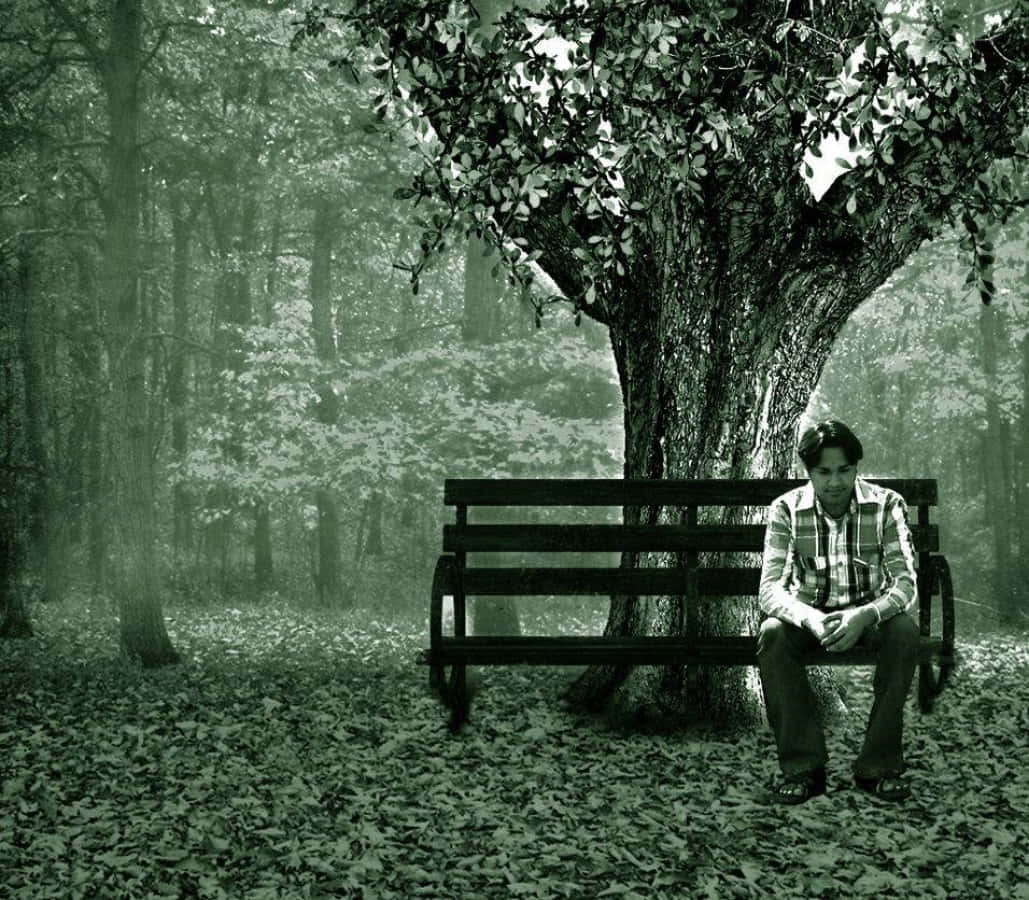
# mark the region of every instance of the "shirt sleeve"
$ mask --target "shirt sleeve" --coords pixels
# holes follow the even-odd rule
[[[790,513],[785,501],[774,501],[769,510],[765,538],[759,592],[759,606],[765,618],[773,617],[803,628],[804,622],[812,607],[796,598],[785,586],[792,573],[793,536]]]
[[[907,520],[907,507],[902,497],[895,494],[888,498],[884,507],[883,548],[883,566],[889,577],[889,589],[879,598],[869,604],[875,611],[880,622],[886,620],[899,613],[910,611],[915,604],[917,596],[917,584],[913,540]]]

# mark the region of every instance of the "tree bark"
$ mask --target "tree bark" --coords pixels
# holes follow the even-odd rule
[[[107,214],[104,241],[104,285],[113,350],[111,361],[114,389],[114,468],[123,552],[115,589],[119,607],[122,651],[148,668],[180,661],[170,642],[161,611],[155,550],[156,532],[152,438],[149,427],[146,376],[147,351],[142,328],[139,288],[140,161],[138,143],[142,0],[114,0],[110,7],[109,44],[101,64],[109,117]]]
[[[318,359],[328,366],[335,364],[337,349],[333,322],[331,294],[332,254],[338,232],[339,212],[329,196],[319,196],[315,202],[313,228],[313,245],[309,289],[312,334]],[[339,521],[335,498],[330,489],[321,487],[316,493],[318,540],[318,561],[316,575],[316,592],[320,605],[338,606],[342,601],[341,559],[339,539]],[[316,416],[322,425],[335,426],[338,418],[338,401],[328,376],[318,385],[319,399]]]
[[[719,226],[719,214],[714,212],[704,233],[683,234],[673,208],[654,197],[664,230],[602,305],[617,312],[608,324],[623,395],[625,446],[624,478],[730,478],[787,477],[795,454],[796,428],[845,319],[904,257],[861,245],[839,254],[819,254],[800,248],[793,254],[738,243],[738,229]],[[570,700],[638,722],[696,717],[723,723],[757,720],[761,707],[743,668],[698,668],[691,670],[589,668],[569,690]],[[722,598],[700,603],[694,612],[678,597],[615,597],[605,632],[609,634],[755,634],[760,618],[755,598]],[[688,510],[656,507],[622,511],[625,523],[686,523]],[[840,708],[829,671],[812,671],[819,701],[825,714]],[[698,522],[739,523],[754,518],[745,510],[699,511]],[[624,554],[624,567],[686,563],[666,554]],[[681,252],[690,239],[703,242],[693,253]],[[726,197],[712,209],[727,209]],[[743,563],[738,555],[722,564]]]

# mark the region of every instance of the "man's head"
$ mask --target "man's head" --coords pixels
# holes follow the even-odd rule
[[[824,508],[832,515],[841,516],[849,504],[857,471],[857,465],[863,455],[863,449],[859,440],[845,424],[834,420],[817,424],[804,432],[798,447],[798,453],[807,470],[817,497]]]

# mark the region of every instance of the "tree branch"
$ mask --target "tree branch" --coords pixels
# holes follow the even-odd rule
[[[15,244],[23,238],[30,237],[36,238],[43,237],[83,237],[92,240],[96,240],[96,234],[91,231],[79,229],[49,228],[29,229],[12,233],[0,241],[0,253],[5,252],[9,246]]]
[[[55,12],[69,30],[73,33],[88,55],[94,68],[99,72],[103,71],[104,53],[84,25],[81,17],[74,14],[68,7],[63,0],[46,0],[51,9]]]
[[[216,351],[211,347],[173,333],[163,332],[153,332],[144,336],[144,339],[151,340],[170,340],[185,345],[209,355],[213,355]]]
[[[153,46],[140,63],[139,70],[140,73],[146,71],[149,65],[165,42],[172,27],[172,23],[165,23],[162,27],[160,32]]]
[[[848,196],[855,191],[859,209],[884,209],[885,213],[862,228],[852,225],[856,239],[881,251],[888,247],[902,259],[937,228],[953,218],[953,211],[973,199],[977,177],[985,172],[994,161],[1016,155],[1015,143],[1024,127],[1027,98],[1025,70],[1029,62],[1029,14],[1024,12],[1011,16],[1002,26],[978,40],[972,51],[984,67],[960,95],[942,96],[923,82],[931,112],[930,119],[943,124],[933,130],[944,149],[937,152],[926,140],[916,146],[905,140],[905,131],[892,125],[886,131],[895,135],[892,165],[879,158],[874,164],[885,176],[885,185],[870,177],[858,181],[853,175],[842,175],[826,193],[821,202],[841,216]],[[943,161],[955,168],[953,180],[941,175]],[[899,224],[922,222],[908,235]]]

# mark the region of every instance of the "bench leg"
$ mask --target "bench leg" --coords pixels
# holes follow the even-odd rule
[[[447,685],[444,668],[441,666],[431,666],[429,672],[429,684],[432,692],[446,702]]]
[[[448,701],[451,712],[450,727],[452,731],[458,731],[469,719],[469,702],[466,677],[466,665],[452,665]]]
[[[442,639],[443,599],[444,595],[452,595],[458,590],[459,574],[455,558],[445,554],[438,559],[433,578],[430,601],[430,644],[433,652],[438,651]],[[450,691],[443,666],[434,665],[429,668],[429,685],[432,692],[439,696],[444,705],[450,706]]]
[[[921,663],[919,667],[918,688],[918,699],[920,711],[924,713],[932,712],[935,698],[938,692],[936,682],[931,663]]]
[[[921,663],[919,667],[919,683],[918,692],[920,709],[924,714],[932,711],[935,698],[940,694],[948,680],[953,667],[954,641],[954,606],[953,589],[949,566],[945,558],[941,556],[932,556],[931,581],[926,591],[925,602],[922,608],[922,633],[929,635],[931,599],[938,589],[941,597],[943,637],[942,651],[945,657],[940,661],[938,672],[934,670],[932,662]]]

